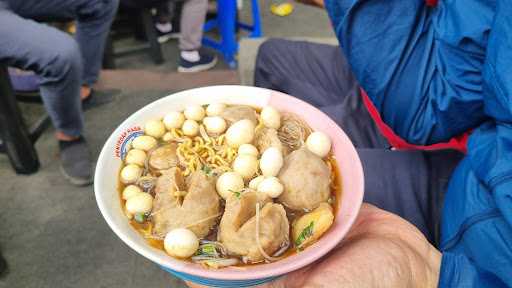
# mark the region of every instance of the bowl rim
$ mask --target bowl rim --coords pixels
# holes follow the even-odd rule
[[[257,89],[269,94],[273,97],[282,97],[286,100],[308,106],[312,110],[324,116],[330,125],[334,124],[337,135],[349,144],[350,153],[355,156],[351,167],[357,175],[356,188],[360,191],[354,191],[357,207],[353,207],[349,216],[342,219],[346,224],[341,227],[333,225],[329,230],[335,229],[336,235],[332,237],[324,237],[303,251],[288,257],[283,260],[293,257],[297,261],[286,261],[284,265],[279,261],[267,264],[255,265],[260,269],[216,269],[206,269],[197,264],[189,265],[184,265],[183,261],[171,257],[166,263],[162,263],[161,259],[131,239],[121,229],[108,214],[106,205],[100,196],[102,189],[98,181],[94,181],[94,191],[97,204],[102,216],[113,231],[124,243],[141,255],[159,265],[172,270],[202,278],[221,280],[252,280],[279,276],[297,270],[314,262],[327,254],[340,243],[355,222],[363,201],[364,189],[364,174],[362,164],[356,150],[351,141],[342,129],[326,114],[312,105],[302,100],[287,94],[264,88],[239,85],[215,85],[179,91],[165,96],[142,107],[125,119],[116,128],[109,136],[100,152],[96,166],[95,179],[99,179],[103,173],[104,166],[100,164],[108,158],[109,143],[115,142],[117,137],[131,119],[138,117],[153,106],[157,106],[167,98],[179,96],[180,93],[187,92],[191,93],[201,89]],[[338,211],[335,222],[339,220],[343,211]],[[343,180],[343,172],[339,172]],[[323,245],[315,245],[319,243]]]

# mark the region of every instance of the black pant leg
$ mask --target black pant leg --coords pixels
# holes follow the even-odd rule
[[[464,154],[454,150],[430,151],[396,151],[380,149],[357,149],[362,162],[365,176],[365,190],[364,201],[375,205],[380,208],[398,215],[415,225],[427,238],[432,244],[437,245],[439,240],[439,225],[444,195],[449,180],[453,171]]]
[[[258,53],[255,70],[255,86],[277,90],[297,97],[321,109],[333,119],[345,132],[351,139],[356,147],[373,148],[387,148],[389,145],[376,126],[365,107],[360,94],[360,88],[351,71],[350,67],[340,49],[336,46],[299,41],[293,41],[277,39],[271,39],[262,44]]]

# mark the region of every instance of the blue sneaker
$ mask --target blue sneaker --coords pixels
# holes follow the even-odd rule
[[[199,51],[200,60],[192,62],[187,60],[180,56],[178,72],[185,73],[190,73],[204,71],[208,70],[212,68],[216,65],[217,61],[217,56],[209,54],[203,51]]]

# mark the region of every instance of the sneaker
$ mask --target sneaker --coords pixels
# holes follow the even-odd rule
[[[178,39],[180,36],[180,31],[177,30],[174,25],[173,26],[170,22],[164,23],[157,23],[159,22],[155,23],[155,28],[157,35],[157,41],[161,44],[165,43],[171,39]]]
[[[3,257],[1,253],[0,254],[0,277],[2,277],[7,270],[7,263],[5,259]]]
[[[197,72],[209,70],[215,66],[217,62],[217,56],[207,53],[203,51],[199,51],[199,59],[196,61],[192,61],[186,60],[180,53],[178,72],[187,73]]]
[[[76,140],[70,141],[59,141],[60,156],[61,164],[61,172],[73,185],[80,186],[87,186],[93,182],[92,173],[92,164],[87,144],[84,138],[82,136]]]

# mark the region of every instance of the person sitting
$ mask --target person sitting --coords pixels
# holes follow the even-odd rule
[[[55,136],[59,142],[61,172],[75,185],[89,185],[92,181],[92,163],[86,142],[83,136],[84,120],[82,108],[86,108],[103,101],[93,97],[92,85],[97,81],[102,62],[103,52],[110,26],[117,10],[118,0],[27,0],[23,1],[7,0],[0,0],[0,60],[5,62],[10,66],[33,71],[39,76],[40,92],[45,106],[56,130]],[[77,22],[76,40],[67,34],[49,26],[29,20],[48,17],[71,18]]]
[[[341,244],[323,259],[310,266],[280,278],[268,287],[512,287],[512,148],[512,75],[510,67],[512,52],[512,5],[506,0],[487,1],[481,0],[445,1],[419,0],[358,0],[325,0],[326,7],[341,47],[283,40],[269,40],[260,47],[256,64],[255,85],[285,92],[303,99],[319,107],[337,122],[354,142],[362,161],[365,174],[365,202],[355,223]],[[434,148],[450,148],[449,150],[425,151]],[[323,0],[311,0],[317,4],[323,5]]]

